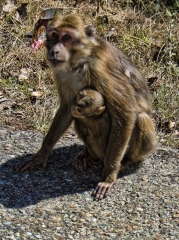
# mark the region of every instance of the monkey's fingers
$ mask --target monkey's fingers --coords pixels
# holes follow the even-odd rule
[[[79,156],[75,157],[75,158],[73,162],[73,165],[75,169],[81,172],[85,171],[86,169],[86,159],[83,155],[83,158],[82,156]]]
[[[73,161],[73,165],[75,169],[81,172],[84,172],[86,170],[87,164],[87,155],[86,150],[83,150],[79,152],[75,157]]]
[[[31,168],[37,165],[38,165],[42,164],[44,168],[45,166],[46,168],[46,158],[45,160],[41,157],[35,157],[35,155],[31,155],[31,156],[24,158],[20,163],[16,165],[14,169],[16,169],[14,170],[20,173],[26,171],[26,170]]]
[[[94,199],[100,200],[107,197],[110,193],[113,186],[114,186],[115,182],[99,182],[97,186],[93,192],[92,195],[96,198]]]
[[[83,163],[82,161],[83,167],[84,172],[85,171],[87,166],[87,162],[86,158],[87,157],[83,158]]]

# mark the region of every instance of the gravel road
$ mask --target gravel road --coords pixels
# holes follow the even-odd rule
[[[100,170],[93,166],[83,174],[79,174],[73,170],[72,163],[72,159],[83,146],[71,129],[65,134],[63,138],[59,141],[51,155],[46,169],[39,167],[21,174],[17,174],[13,169],[14,165],[19,162],[22,157],[37,151],[41,144],[43,136],[34,132],[26,131],[17,132],[1,128],[0,131],[0,149],[1,153],[0,160],[0,216],[1,220],[0,231],[0,239],[66,239],[104,239],[108,240],[113,239],[140,239],[144,240],[161,239],[179,239],[179,155],[179,150],[159,146],[155,153],[150,157],[140,166],[132,166],[124,172],[120,174],[114,189],[109,197],[100,201],[94,201],[91,196],[92,191],[100,179]]]

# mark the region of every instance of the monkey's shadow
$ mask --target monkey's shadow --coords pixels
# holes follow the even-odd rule
[[[75,155],[82,149],[82,145],[76,145],[63,147],[53,150],[53,151],[48,161],[47,167],[48,168],[44,169],[40,166],[20,174],[16,173],[14,170],[14,166],[22,160],[26,155],[16,158],[10,159],[5,163],[1,165],[0,170],[0,203],[9,208],[20,208],[36,204],[42,200],[45,199],[60,197],[64,195],[79,193],[82,193],[86,191],[92,191],[100,180],[102,170],[94,166],[91,167],[81,174],[74,170],[72,165],[72,161]],[[135,171],[124,172],[118,176],[120,177],[130,174]]]

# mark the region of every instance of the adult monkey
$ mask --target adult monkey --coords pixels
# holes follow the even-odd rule
[[[146,81],[137,68],[123,52],[104,40],[95,36],[94,27],[90,26],[85,27],[84,22],[77,16],[72,14],[67,16],[56,15],[49,25],[47,31],[47,38],[45,43],[47,50],[47,59],[52,70],[58,93],[61,102],[48,133],[43,141],[41,149],[33,156],[24,159],[21,163],[16,166],[17,171],[22,172],[31,167],[40,164],[45,166],[49,155],[54,145],[74,119],[71,113],[71,107],[74,99],[78,91],[84,87],[88,86],[94,88],[104,96],[106,100],[106,106],[109,112],[111,120],[111,129],[104,160],[104,166],[102,174],[102,182],[99,183],[93,193],[96,199],[101,199],[107,196],[116,181],[119,170],[130,163],[143,160],[144,156],[153,150],[156,145],[156,136],[154,126],[150,116],[152,111],[150,97]]]

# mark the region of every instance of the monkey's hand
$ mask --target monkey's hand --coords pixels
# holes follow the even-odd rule
[[[87,152],[86,148],[84,149],[77,154],[77,157],[76,155],[73,161],[73,166],[77,171],[84,172],[86,169],[87,163],[87,159],[89,156],[88,152]]]
[[[15,171],[19,172],[20,173],[26,171],[26,170],[31,168],[37,165],[38,165],[42,164],[44,168],[46,167],[48,156],[48,154],[37,153],[34,155],[32,155],[25,158],[18,164],[15,167]]]
[[[100,200],[107,197],[110,193],[112,188],[115,184],[115,181],[111,182],[107,182],[106,181],[102,182],[99,182],[97,186],[93,192],[92,193],[92,197],[93,195],[96,200]]]

